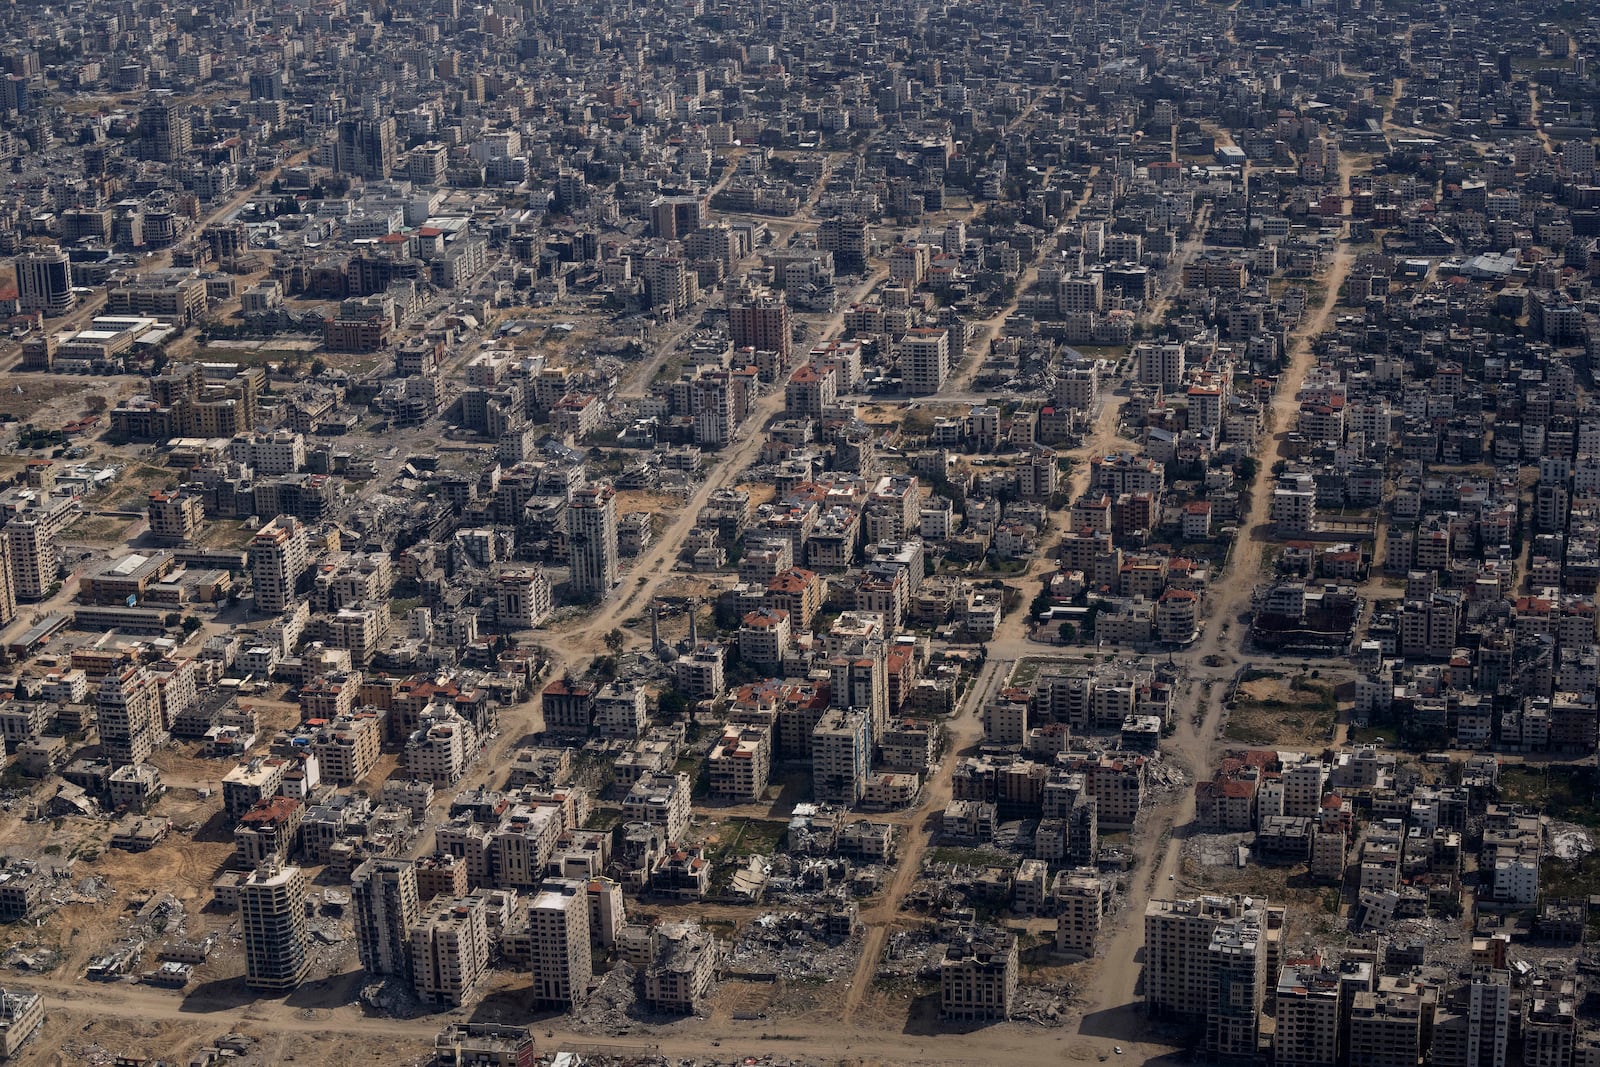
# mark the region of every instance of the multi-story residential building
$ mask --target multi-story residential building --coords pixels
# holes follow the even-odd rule
[[[725,677],[726,649],[721,643],[707,642],[699,645],[691,655],[682,658],[677,662],[676,677],[678,690],[692,700],[709,700],[718,696],[724,691]]]
[[[872,749],[870,720],[866,711],[834,707],[825,712],[811,732],[813,795],[816,800],[849,806],[858,803],[865,791]]]
[[[692,802],[692,785],[686,774],[655,773],[642,776],[633,786],[623,800],[622,809],[623,818],[628,821],[645,823],[660,829],[669,844],[682,841],[690,823]]]
[[[1143,384],[1173,388],[1182,384],[1185,372],[1187,345],[1181,342],[1158,343],[1154,342],[1142,342],[1134,346],[1134,354],[1138,368],[1138,380]]]
[[[897,344],[901,377],[905,392],[915,394],[937,393],[951,370],[949,332],[941,328],[918,327],[907,331]]]
[[[176,492],[154,492],[149,495],[148,517],[150,533],[160,544],[174,546],[191,543],[204,527],[204,502],[198,494],[180,490]]]
[[[721,739],[712,749],[707,762],[713,795],[741,803],[753,803],[762,800],[768,782],[772,755],[772,727],[767,724],[730,723],[725,726]]]
[[[679,1013],[694,1012],[701,1007],[711,988],[717,957],[715,941],[694,922],[661,924],[650,931],[650,959],[644,969],[644,999],[654,1010]]]
[[[310,966],[305,908],[308,880],[300,867],[268,864],[256,869],[239,886],[239,915],[246,960],[246,985],[251,989],[276,993],[295,989],[304,978]]]
[[[601,687],[594,699],[594,727],[599,734],[606,737],[633,739],[643,734],[649,725],[648,701],[644,688],[611,682]]]
[[[290,769],[288,760],[280,757],[263,757],[233,767],[221,780],[224,812],[230,817],[237,820],[263,800],[278,795],[286,773]]]
[[[1340,1025],[1344,998],[1344,989],[1337,972],[1308,962],[1286,964],[1281,970],[1275,993],[1276,1029],[1273,1044],[1275,1062],[1283,1067],[1332,1067],[1338,1062]]]
[[[1235,918],[1224,920],[1213,933],[1208,952],[1209,982],[1214,992],[1206,1017],[1206,1050],[1221,1062],[1255,1062],[1258,1053],[1260,1016],[1266,993],[1267,947],[1264,942],[1263,913],[1252,908]]]
[[[370,975],[394,975],[410,977],[412,958],[410,935],[412,927],[418,922],[421,908],[418,894],[416,864],[409,860],[376,856],[363,862],[352,873],[352,896],[356,942],[362,967]]]
[[[56,582],[59,566],[55,538],[46,523],[33,518],[12,518],[3,528],[7,569],[14,599],[34,601],[45,599]]]
[[[1147,1013],[1153,1018],[1204,1019],[1213,1004],[1214,994],[1209,978],[1211,970],[1210,949],[1214,933],[1222,923],[1241,916],[1246,908],[1242,898],[1205,897],[1186,900],[1150,900],[1145,913],[1144,995]]]
[[[409,932],[412,984],[419,999],[434,1005],[461,1005],[471,998],[486,978],[490,962],[490,950],[486,899],[479,895],[451,898],[436,897],[427,906]]]
[[[277,615],[297,599],[301,580],[311,562],[308,532],[304,524],[291,516],[279,515],[256,533],[249,546],[249,558],[257,612]]]
[[[1352,999],[1349,1024],[1349,1046],[1346,1052],[1346,1062],[1352,1067],[1415,1067],[1421,1061],[1424,1005],[1421,987],[1411,983],[1403,989],[1391,981],[1374,991],[1356,991]],[[1428,1004],[1428,1013],[1432,1015],[1432,1005]]]
[[[584,882],[566,879],[551,879],[540,886],[529,907],[529,929],[532,946],[530,998],[533,1006],[562,1009],[570,1008],[584,997],[592,974],[587,886]]]
[[[1054,891],[1058,912],[1056,935],[1057,952],[1074,954],[1087,958],[1093,957],[1098,947],[1103,914],[1103,887],[1097,872],[1088,869],[1063,872],[1056,880]]]
[[[1510,1046],[1512,992],[1507,971],[1480,966],[1474,970],[1470,981],[1451,989],[1435,1013],[1428,1060],[1435,1067],[1506,1067]]]
[[[1018,981],[1018,946],[1016,936],[1010,932],[995,928],[973,929],[961,940],[950,944],[939,968],[941,1017],[949,1020],[972,1021],[1003,1021],[1009,1019],[1014,1005]]]
[[[98,719],[101,743],[107,759],[115,765],[139,764],[148,759],[155,746],[166,741],[167,732],[162,723],[159,684],[155,676],[140,665],[114,671],[103,678],[97,696]]]
[[[319,762],[322,776],[329,781],[345,785],[352,785],[364,779],[376,766],[380,753],[382,729],[381,720],[369,709],[334,719],[313,733],[311,747]]]
[[[496,623],[501,630],[532,629],[542,625],[553,609],[553,592],[550,580],[541,567],[517,567],[503,572],[496,578]]]
[[[170,94],[155,94],[139,111],[140,148],[143,158],[166,163],[177,163],[183,161],[193,149],[190,118],[185,104],[178,98]]]
[[[728,309],[730,335],[735,349],[748,347],[760,351],[769,351],[778,354],[780,365],[787,365],[791,347],[791,330],[789,308],[783,292],[753,292],[744,299],[731,300]]]
[[[608,484],[579,489],[572,493],[567,510],[567,529],[571,567],[571,586],[575,594],[584,599],[604,599],[619,580],[615,491]]]
[[[746,613],[742,620],[739,632],[739,659],[760,669],[772,670],[780,668],[791,637],[790,618],[788,612],[781,609],[764,607],[755,611]]]

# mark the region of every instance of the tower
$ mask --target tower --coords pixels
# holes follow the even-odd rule
[[[411,970],[410,928],[417,922],[420,910],[415,866],[411,861],[393,858],[372,858],[359,865],[352,875],[352,894],[355,913],[355,933],[362,967],[371,975],[409,975]]]
[[[9,626],[16,616],[17,603],[10,557],[9,541],[5,538],[0,538],[0,628]]]
[[[119,766],[142,763],[149,757],[155,745],[167,739],[161,719],[159,682],[141,665],[112,672],[103,679],[97,697],[99,732],[105,755],[110,762]]]
[[[257,611],[267,614],[276,614],[284,610],[294,600],[299,582],[309,563],[309,544],[304,524],[290,516],[280,515],[256,533],[249,548],[249,558]]]
[[[550,879],[542,885],[530,906],[529,927],[532,944],[532,977],[531,998],[534,1006],[568,1008],[582,1000],[592,973],[589,934],[589,916],[586,883],[571,879]]]
[[[487,974],[489,963],[489,940],[485,898],[479,896],[435,898],[424,916],[410,931],[414,989],[420,998],[432,1003],[460,1005],[469,999]]]
[[[23,312],[40,311],[50,317],[58,317],[71,311],[77,301],[72,289],[72,273],[68,255],[57,246],[30,252],[19,255],[15,261],[20,307]]]
[[[578,489],[572,494],[567,513],[572,590],[578,597],[588,600],[603,600],[619,580],[615,491],[609,484]]]
[[[291,991],[303,980],[309,967],[305,907],[308,881],[300,867],[269,864],[256,869],[239,887],[239,911],[246,958],[246,985],[252,989],[273,992]]]
[[[140,129],[141,151],[144,158],[169,163],[182,161],[193,150],[189,117],[178,102],[170,96],[156,95],[140,110]]]
[[[791,331],[789,308],[783,293],[758,291],[743,299],[730,302],[728,310],[730,335],[735,349],[748,347],[761,351],[770,351],[778,353],[780,365],[787,366],[790,353]]]
[[[370,179],[386,179],[394,169],[397,159],[397,140],[395,119],[391,116],[382,118],[342,120],[338,125],[335,146],[334,167],[336,171]]]

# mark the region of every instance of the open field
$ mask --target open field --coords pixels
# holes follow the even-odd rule
[[[1328,732],[1333,728],[1337,713],[1337,702],[1332,684],[1302,675],[1286,678],[1273,675],[1245,676],[1223,733],[1226,740],[1261,746],[1316,747],[1326,743]]]

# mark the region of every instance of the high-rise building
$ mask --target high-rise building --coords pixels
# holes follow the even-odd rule
[[[1302,961],[1284,966],[1281,970],[1276,991],[1276,1030],[1273,1043],[1275,1063],[1282,1067],[1334,1067],[1338,1059],[1340,1023],[1344,1001],[1344,989],[1337,972]]]
[[[17,608],[16,593],[10,558],[9,538],[0,538],[0,629],[8,626],[16,618]]]
[[[187,112],[177,99],[164,94],[155,96],[141,109],[139,118],[141,153],[145,159],[171,163],[185,160],[193,148],[190,122]]]
[[[1176,1017],[1198,1020],[1207,1016],[1215,993],[1206,977],[1210,971],[1210,949],[1213,935],[1221,923],[1239,917],[1245,908],[1242,898],[1205,897],[1187,900],[1150,900],[1145,912],[1145,942],[1144,993],[1147,1013],[1153,1018]]]
[[[1474,972],[1471,982],[1454,988],[1436,1013],[1429,1061],[1437,1067],[1505,1067],[1509,1048],[1511,991],[1508,972],[1503,970],[1481,969]]]
[[[339,172],[377,180],[387,179],[396,165],[398,151],[395,118],[389,117],[369,119],[347,119],[339,122],[334,148],[334,169]]]
[[[1259,1021],[1265,995],[1267,953],[1263,929],[1265,917],[1263,912],[1251,908],[1236,918],[1222,922],[1214,932],[1208,951],[1209,977],[1214,994],[1207,1013],[1206,1044],[1208,1052],[1221,1062],[1256,1062],[1259,1037]]]
[[[366,860],[352,874],[352,895],[355,917],[355,933],[361,964],[370,975],[409,975],[411,971],[411,928],[417,923],[420,911],[415,864],[409,860],[380,857]]]
[[[166,739],[166,732],[161,722],[160,689],[157,678],[141,665],[114,671],[103,678],[97,697],[99,733],[105,757],[115,765],[139,764],[147,760],[155,746]]]
[[[413,986],[419,998],[434,1004],[460,1005],[470,998],[486,977],[489,966],[489,944],[486,902],[480,895],[454,898],[435,898],[417,924],[410,931]]]
[[[904,392],[914,394],[936,393],[950,372],[950,350],[948,330],[918,326],[907,331],[898,344],[900,373]]]
[[[300,867],[269,864],[258,868],[239,886],[239,912],[246,959],[246,985],[252,989],[274,992],[293,990],[303,980],[309,968],[305,906],[308,879]]]
[[[868,248],[868,226],[866,220],[860,217],[832,217],[822,221],[818,229],[817,246],[820,251],[831,252],[838,270],[843,273],[858,273],[865,270]]]
[[[74,308],[77,300],[72,288],[72,272],[68,255],[59,248],[47,248],[28,252],[18,256],[15,261],[20,309],[24,312],[38,311],[50,317],[65,315]]]
[[[877,746],[888,723],[886,649],[882,640],[874,637],[851,641],[844,653],[830,659],[829,664],[832,702],[836,707],[861,710],[868,715],[870,745]]]
[[[582,1000],[592,975],[592,960],[590,951],[588,894],[585,881],[552,878],[541,885],[529,908],[529,926],[532,948],[532,970],[531,1000],[535,1007],[568,1008]]]
[[[1058,904],[1058,923],[1056,933],[1056,947],[1058,952],[1077,954],[1091,959],[1096,951],[1103,914],[1103,887],[1096,871],[1090,868],[1064,872],[1058,876],[1055,886],[1055,894]]]
[[[507,570],[499,575],[496,584],[496,623],[500,630],[531,629],[540,626],[553,610],[552,589],[549,578],[542,569],[536,566],[525,566]]]
[[[280,101],[286,100],[285,81],[283,73],[277,70],[260,70],[249,73],[249,86],[251,100]]]
[[[735,349],[747,347],[778,353],[781,365],[787,366],[790,353],[791,336],[790,313],[786,299],[782,292],[757,291],[744,299],[731,301],[728,309],[730,334]]]
[[[862,710],[830,708],[818,721],[812,731],[811,742],[814,799],[820,802],[836,803],[851,806],[860,800],[865,791],[872,747],[869,713]]]
[[[16,597],[25,600],[39,600],[44,598],[55,581],[58,568],[58,559],[54,541],[43,522],[30,518],[13,518],[4,528],[12,587]]]
[[[619,581],[615,490],[611,486],[602,484],[577,490],[571,496],[567,512],[572,591],[581,598],[595,600],[603,599]]]
[[[251,542],[248,552],[257,611],[267,614],[278,614],[294,601],[299,583],[310,563],[309,539],[304,524],[288,515],[280,515],[257,532]]]
[[[704,226],[707,215],[707,203],[704,198],[696,196],[661,196],[650,203],[650,214],[652,229],[655,236],[668,240],[679,240]]]

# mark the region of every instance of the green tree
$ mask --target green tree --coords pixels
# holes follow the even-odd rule
[[[684,694],[674,689],[662,691],[658,699],[658,709],[659,717],[665,722],[678,721],[684,717],[689,707],[689,700]]]
[[[603,640],[605,645],[614,657],[620,655],[624,647],[626,638],[621,629],[613,628],[604,636]]]

